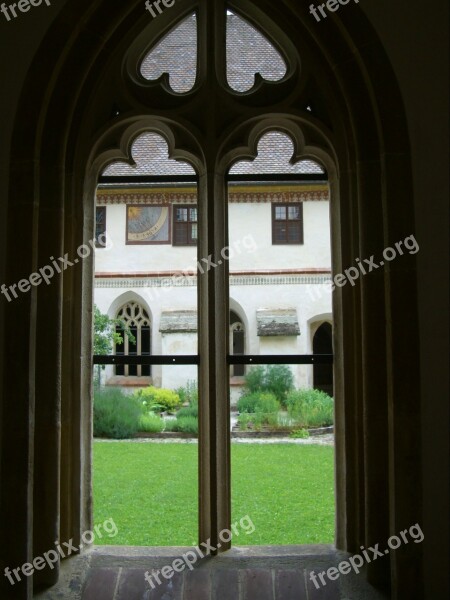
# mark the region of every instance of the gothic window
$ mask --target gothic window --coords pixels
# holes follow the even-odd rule
[[[151,327],[150,318],[147,312],[141,305],[136,302],[129,302],[120,308],[117,314],[117,318],[119,319],[128,327],[134,338],[134,342],[127,334],[124,335],[121,327],[117,325],[116,332],[122,335],[124,343],[116,344],[115,353],[118,356],[149,356],[151,353]],[[116,376],[151,376],[151,370],[149,365],[116,365]]]
[[[230,247],[227,194],[230,182],[268,182],[274,186],[307,177],[324,181],[326,174],[314,159],[327,155],[329,143],[320,125],[309,91],[315,89],[309,69],[301,70],[298,52],[287,33],[266,19],[258,20],[259,7],[252,3],[247,15],[220,1],[192,3],[181,11],[176,4],[172,10],[180,19],[168,33],[167,19],[164,34],[160,35],[152,23],[147,30],[153,43],[152,48],[145,32],[134,41],[124,62],[130,68],[121,70],[126,79],[128,103],[114,121],[116,138],[121,140],[120,152],[129,156],[129,162],[116,163],[103,173],[108,176],[112,168],[118,176],[147,178],[149,170],[140,171],[138,156],[143,130],[149,141],[158,136],[167,140],[168,152],[164,157],[187,162],[184,172],[176,171],[178,177],[185,176],[198,185],[196,201],[180,199],[172,201],[172,245],[198,245],[198,260],[208,262],[208,269],[198,269],[196,278],[198,306],[199,409],[202,425],[199,432],[200,475],[199,486],[199,537],[224,550],[230,547],[230,542],[219,544],[219,532],[229,527],[231,521],[230,394],[227,384],[231,374],[243,375],[245,366],[232,363],[233,355],[242,355],[238,362],[251,364],[252,356],[245,357],[245,330],[241,320],[233,321],[229,311],[230,274],[233,269],[232,258],[224,251]],[[269,247],[272,203],[280,208],[274,217],[277,243],[302,243],[302,203],[294,199],[295,190],[289,190],[289,201],[284,200],[284,191],[273,190],[280,200],[266,200],[259,221],[249,209],[248,219],[258,228],[263,221]],[[151,326],[147,314],[143,320],[129,319],[138,334],[135,346],[126,340],[117,350],[127,356],[144,352],[142,330]],[[174,173],[163,169],[161,163],[141,185],[157,184],[156,178]],[[177,360],[177,356],[165,354],[159,364],[168,365]],[[111,135],[105,142],[105,158],[111,158]],[[257,269],[264,271],[266,265],[261,261],[251,274],[258,277]],[[270,363],[271,352],[261,352],[261,358]],[[269,248],[282,259],[283,248]],[[292,365],[300,354],[293,352],[288,358]],[[243,232],[247,226],[247,217],[239,221]],[[124,376],[133,373],[131,365],[124,368]],[[184,179],[173,178],[170,182],[174,186]],[[277,348],[278,340],[271,340],[272,350]],[[263,164],[266,150],[270,159]],[[199,10],[193,15],[194,3]],[[155,146],[155,156],[161,151]]]

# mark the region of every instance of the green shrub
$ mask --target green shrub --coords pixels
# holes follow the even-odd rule
[[[293,430],[290,434],[291,439],[292,438],[299,439],[306,439],[310,437],[308,430],[307,430],[303,428],[301,429]]]
[[[198,434],[198,419],[192,416],[184,416],[166,421],[166,431],[179,432],[185,433]]]
[[[253,392],[240,397],[237,403],[237,408],[240,413],[264,413],[262,414],[277,413],[280,409],[280,404],[274,394],[269,392]]]
[[[193,417],[197,419],[198,417],[198,405],[192,405],[190,406],[181,408],[177,413],[177,418],[184,417]]]
[[[256,408],[259,398],[260,394],[258,392],[249,393],[245,394],[239,398],[237,404],[237,408],[239,413],[249,413],[251,414],[256,412]]]
[[[237,407],[240,413],[238,417],[238,422],[241,430],[251,429],[254,430],[260,430],[263,425],[269,425],[273,427],[278,427],[278,413],[280,409],[280,404],[273,393],[267,392],[255,392],[242,396],[238,401]]]
[[[191,406],[198,406],[198,386],[196,381],[189,380],[186,385],[187,386],[182,386],[176,389],[175,391],[180,398],[181,404],[187,404],[187,403]]]
[[[272,392],[281,405],[285,406],[288,393],[294,388],[294,379],[292,371],[288,365],[267,365],[265,366],[258,366],[249,370],[245,378],[244,389],[244,395],[260,392]]]
[[[253,414],[247,413],[242,413],[238,415],[237,421],[240,430],[243,431],[247,430],[253,427],[254,423]]]
[[[299,389],[290,393],[287,398],[288,413],[296,423],[302,427],[319,427],[332,425],[334,421],[334,401],[329,395],[322,391],[313,389]]]
[[[249,430],[260,431],[263,426],[269,426],[274,428],[278,428],[278,417],[277,413],[264,413],[259,412],[255,413],[242,413],[239,415],[237,420],[241,431]]]
[[[167,389],[151,386],[138,391],[135,396],[138,399],[146,406],[147,410],[157,410],[162,409],[171,413],[181,406],[181,401],[179,396],[175,391]]]
[[[94,396],[94,409],[93,414],[94,436],[99,437],[106,437],[116,439],[124,439],[133,437],[140,427],[140,421],[143,411],[141,402],[134,397],[125,395],[120,389],[96,389]]]
[[[153,413],[149,413],[145,415],[142,415],[140,419],[139,430],[145,432],[154,433],[158,433],[164,431],[164,422],[162,418],[157,415]]]
[[[265,368],[264,366],[257,366],[248,370],[245,376],[244,390],[245,390],[244,394],[246,395],[252,393],[263,391],[266,387]]]
[[[266,367],[266,381],[267,389],[272,392],[280,403],[284,406],[286,405],[286,399],[288,394],[294,387],[294,377],[291,368],[287,365],[270,365]]]

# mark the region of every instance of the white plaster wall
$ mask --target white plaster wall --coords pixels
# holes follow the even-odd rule
[[[310,201],[303,203],[304,229],[304,245],[272,245],[272,212],[271,204],[255,203],[231,204],[229,213],[230,223],[230,246],[234,249],[242,248],[241,253],[237,251],[235,257],[230,260],[230,270],[282,269],[319,268],[327,269],[331,264],[330,244],[329,201]],[[249,237],[255,240],[254,246]]]
[[[311,322],[330,320],[332,313],[331,295],[329,291],[329,286],[313,284],[300,284],[302,285],[232,286],[230,292],[233,300],[241,306],[248,318],[248,324],[247,345],[249,354],[312,354]],[[276,309],[289,308],[296,308],[300,331],[300,335],[285,337],[281,336],[257,337],[256,311],[262,308]],[[311,387],[313,383],[313,366],[299,365],[292,367],[297,387]]]
[[[317,324],[331,319],[331,292],[325,284],[286,284],[230,285],[230,308],[240,316],[246,329],[246,352],[250,354],[308,354],[312,352],[312,331]],[[242,271],[313,268],[329,269],[331,263],[329,229],[329,203],[325,201],[304,202],[304,245],[272,246],[271,204],[230,204],[230,246],[235,253],[230,262],[230,271]],[[197,289],[195,285],[172,286],[172,279],[167,278],[165,287],[96,287],[95,301],[101,311],[115,317],[120,306],[133,299],[142,302],[149,312],[152,322],[152,354],[195,354],[197,350],[197,334],[169,334],[163,337],[159,332],[161,313],[168,310],[185,309],[197,310]],[[196,247],[173,247],[169,245],[125,245],[126,205],[107,205],[107,231],[114,244],[111,250],[100,249],[96,251],[96,272],[126,273],[196,269]],[[257,337],[256,311],[263,308],[273,309],[296,308],[301,335],[292,337]],[[152,366],[152,375],[155,385],[173,388],[186,384],[187,379],[197,379],[197,367],[170,367]],[[297,386],[312,386],[312,366],[292,366]],[[112,375],[112,366],[105,375]]]
[[[332,320],[331,295],[327,285],[239,285],[231,286],[231,306],[243,320],[246,328],[246,353],[251,354],[308,354],[312,352],[312,336],[319,323]],[[122,304],[130,300],[136,300],[142,302],[149,308],[152,321],[152,353],[157,355],[164,354],[197,354],[197,334],[159,334],[161,312],[173,309],[196,309],[196,287],[170,288],[95,288],[95,302],[102,312],[114,317]],[[256,311],[262,308],[296,308],[301,335],[285,337],[280,336],[258,337],[257,330]],[[168,367],[152,366],[152,374],[155,385],[172,388],[185,384],[188,379],[197,379],[197,368],[190,366]],[[312,366],[293,366],[296,386],[312,386]],[[112,376],[112,366],[105,375]]]
[[[112,244],[112,249],[96,249],[96,271],[109,273],[114,272],[126,273],[131,272],[167,271],[182,270],[196,270],[197,254],[196,247],[174,246],[170,244],[126,245],[126,205],[108,205],[106,213],[106,224],[108,239]]]
[[[329,268],[331,261],[329,231],[329,201],[308,201],[303,203],[304,223],[304,245],[272,245],[272,216],[270,203],[256,203],[230,204],[229,210],[230,228],[230,247],[233,251],[230,266],[230,270]],[[112,244],[112,249],[97,249],[96,254],[96,271],[107,273],[149,272],[195,270],[197,261],[196,247],[175,247],[170,244],[138,245],[126,245],[126,205],[108,205],[106,220],[108,237]]]
[[[188,332],[184,333],[179,332],[175,333],[166,333],[160,334],[162,343],[162,354],[166,355],[197,354],[198,350],[198,338],[196,332]],[[174,389],[186,385],[188,381],[198,380],[197,366],[193,365],[181,365],[177,366],[163,365],[162,370],[161,383],[154,381],[155,385],[159,384],[162,388]]]

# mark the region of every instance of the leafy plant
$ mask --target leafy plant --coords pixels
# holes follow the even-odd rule
[[[180,397],[175,391],[167,389],[151,386],[140,390],[134,396],[143,403],[144,403],[148,410],[155,410],[157,405],[170,413],[180,407],[181,403]]]
[[[334,419],[334,401],[329,395],[322,391],[313,389],[299,389],[290,393],[287,398],[288,412],[294,421],[302,427],[316,427],[333,425]]]
[[[177,418],[184,417],[193,417],[197,419],[198,417],[198,405],[194,405],[192,406],[184,407],[180,409],[177,413]]]
[[[288,393],[294,388],[294,379],[292,371],[288,365],[267,365],[265,366],[258,366],[249,370],[245,378],[244,391],[244,395],[260,392],[272,392],[283,407],[286,405],[286,400]]]
[[[237,403],[237,408],[240,413],[261,413],[265,414],[272,413],[277,413],[280,409],[280,403],[272,392],[253,392],[240,397]]]
[[[94,429],[94,436],[99,437],[106,437],[116,439],[124,439],[132,437],[139,429],[143,410],[142,405],[135,397],[125,395],[120,389],[101,389],[94,392],[94,409],[93,413]]]
[[[240,429],[244,431],[249,430],[260,431],[263,426],[269,426],[272,428],[277,429],[278,425],[278,417],[277,413],[264,413],[259,412],[255,413],[243,413],[238,416],[238,422]]]
[[[157,415],[153,413],[149,413],[141,416],[139,426],[139,430],[144,432],[155,433],[159,433],[163,431],[165,426],[163,419]]]
[[[188,404],[192,406],[198,405],[198,386],[197,382],[193,380],[189,380],[186,385],[187,386],[182,386],[176,389],[175,391],[179,396],[182,404]]]
[[[244,389],[244,394],[246,395],[252,393],[263,391],[266,387],[265,366],[257,366],[248,370],[245,376]]]
[[[94,355],[107,355],[111,353],[114,344],[119,344],[123,343],[123,335],[127,335],[132,343],[135,343],[135,338],[130,329],[122,319],[111,319],[107,314],[103,314],[98,307],[94,304],[94,325],[93,348]],[[117,332],[117,327],[121,328],[122,332]]]
[[[198,391],[197,382],[193,381],[188,381],[186,386],[178,388],[176,391],[184,404],[188,403],[188,406],[183,406],[177,413],[175,422],[171,421],[170,425],[172,431],[178,431],[197,434],[198,432]]]
[[[127,335],[131,342],[135,343],[135,338],[130,329],[122,319],[111,319],[107,314],[103,314],[98,307],[94,304],[93,335],[93,351],[94,355],[107,355],[111,353],[115,344],[123,344],[123,335]],[[97,365],[96,385],[100,385],[100,374],[102,369],[106,369],[104,365]],[[121,329],[121,332],[117,331],[117,327]]]
[[[191,416],[181,416],[166,422],[166,429],[167,431],[187,433],[198,434],[198,418]]]
[[[302,429],[298,429],[294,430],[290,433],[290,437],[292,438],[301,439],[306,439],[310,437],[308,430],[307,430],[303,428]]]
[[[281,404],[285,406],[288,393],[294,388],[294,377],[291,368],[287,365],[268,365],[266,368],[266,381],[267,389],[273,393]]]
[[[251,429],[256,430],[260,430],[263,425],[269,425],[276,428],[278,424],[278,413],[280,409],[280,404],[273,393],[267,392],[255,392],[242,396],[238,401],[237,407],[240,413],[238,417],[238,422],[241,430]]]
[[[249,413],[242,413],[238,416],[237,421],[239,425],[239,429],[242,431],[245,431],[252,428],[254,424],[254,415]]]

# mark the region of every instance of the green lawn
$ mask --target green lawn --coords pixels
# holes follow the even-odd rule
[[[94,521],[97,525],[112,517],[119,531],[115,538],[97,539],[95,543],[144,546],[191,545],[197,540],[197,444],[165,444],[95,441],[94,446]],[[287,444],[262,445],[258,444],[232,444],[232,523],[237,522],[245,516],[249,516],[256,528],[252,535],[246,535],[243,527],[238,527],[241,533],[233,542],[238,545],[332,543],[334,534],[334,499],[333,448],[329,446],[318,446]]]

